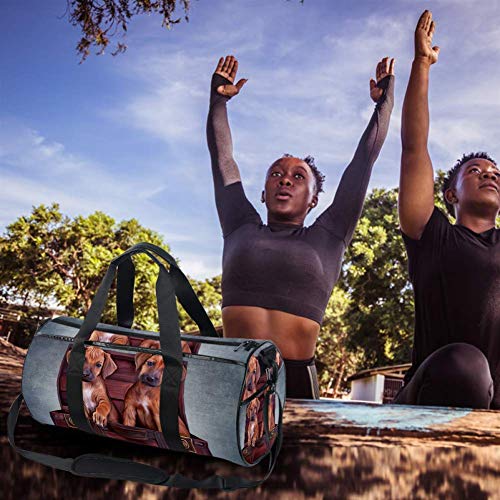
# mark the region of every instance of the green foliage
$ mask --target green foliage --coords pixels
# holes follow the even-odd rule
[[[406,255],[397,217],[397,190],[374,189],[368,196],[352,242],[345,254],[341,280],[338,285],[350,294],[350,302],[344,316],[349,332],[347,343],[349,351],[362,348],[362,368],[409,362],[411,352],[413,323],[413,293],[408,281]]]
[[[346,378],[357,370],[362,358],[362,350],[356,347],[352,348],[349,344],[350,328],[347,318],[347,312],[352,305],[352,301],[348,293],[339,287],[335,287],[326,308],[323,322],[318,340],[316,352],[316,362],[320,387],[326,390],[336,398],[348,389]]]
[[[148,241],[169,250],[159,234],[142,226],[134,219],[118,223],[112,218],[98,211],[86,217],[78,216],[72,219],[60,213],[57,203],[49,207],[42,205],[35,207],[29,216],[22,216],[7,227],[6,234],[0,238],[0,292],[7,302],[17,302],[37,308],[60,308],[64,310],[63,314],[78,317],[84,316],[111,260],[136,243],[143,241]],[[134,295],[135,317],[134,327],[158,331],[155,285],[158,272],[157,266],[146,255],[137,255],[133,257],[136,269],[136,279]],[[215,322],[220,322],[220,277],[204,282],[197,282],[193,285],[201,301]],[[113,287],[102,320],[113,323],[116,317],[116,293]],[[180,306],[180,328],[192,329],[194,324]]]
[[[201,281],[190,279],[190,282],[198,298],[203,305],[212,322],[217,326],[222,324],[221,309],[220,305],[222,301],[221,288],[221,275]],[[186,312],[182,307],[179,307],[179,321],[182,330],[186,332],[198,330],[198,326],[194,323]]]

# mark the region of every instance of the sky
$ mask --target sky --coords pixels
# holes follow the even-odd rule
[[[341,175],[351,158],[375,106],[369,96],[369,84],[378,61],[385,56],[395,57],[396,93],[389,133],[373,171],[370,187],[396,188],[399,174],[401,109],[413,55],[413,32],[422,10],[430,9],[436,22],[435,44],[441,47],[439,61],[431,69],[429,102],[431,117],[429,149],[435,169],[449,169],[463,153],[483,150],[500,159],[500,2],[463,0],[399,1],[267,0],[192,0],[188,19],[168,29],[162,28],[160,15],[133,17],[126,38],[116,37],[111,42],[124,41],[129,47],[123,55],[91,55],[82,65],[75,48],[81,34],[65,17],[66,0],[4,0],[0,21],[0,233],[4,233],[7,225],[40,204],[59,203],[62,212],[72,217],[102,211],[119,221],[135,218],[143,225],[159,232],[187,275],[201,280],[221,273],[223,240],[215,206],[210,160],[205,132],[211,76],[220,57],[231,54],[239,58],[238,78],[249,79],[242,92],[227,104],[235,156],[247,196],[266,222],[265,206],[259,201],[267,168],[286,152],[302,158],[311,154],[327,179],[317,207],[306,217],[305,226],[310,225],[331,202]]]

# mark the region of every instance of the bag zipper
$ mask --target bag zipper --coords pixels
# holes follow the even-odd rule
[[[258,342],[254,340],[245,340],[236,347],[233,351],[235,352],[241,349],[242,348],[244,348],[244,350],[249,351],[254,347],[260,345],[259,342]]]
[[[181,338],[183,341],[186,336],[190,340],[202,343],[222,345],[234,345],[238,346],[235,351],[242,345],[251,342],[257,343],[255,341],[250,341],[246,340],[242,342],[239,340],[225,340],[222,338],[212,340],[205,337],[201,338],[199,335],[181,334]],[[95,328],[101,331],[121,335],[148,339],[152,339],[151,335],[145,334],[141,332],[125,333],[120,333],[105,327],[103,328]],[[68,326],[77,328],[82,325],[74,322],[58,317],[51,321]],[[249,350],[251,345],[247,350]]]
[[[84,345],[94,346],[108,349],[138,352],[143,352],[162,355],[161,350],[135,346],[137,347],[96,341],[85,341]],[[183,357],[208,360],[211,361],[215,361],[246,366],[245,362],[235,360],[231,360],[214,356],[192,353],[182,353]],[[74,343],[74,338],[70,337],[55,335],[43,334],[39,334],[38,337],[49,338],[64,341],[70,343]]]

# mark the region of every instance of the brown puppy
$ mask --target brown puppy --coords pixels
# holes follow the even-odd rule
[[[260,365],[258,359],[253,355],[250,357],[248,370],[245,381],[245,387],[243,395],[243,400],[244,400],[256,392],[258,380],[260,379],[261,374]]]
[[[103,332],[98,330],[94,330],[90,336],[89,340],[94,341],[104,342],[117,344],[122,345],[130,345],[129,337],[125,335],[114,334],[107,332]]]
[[[85,413],[88,420],[91,420],[101,427],[105,427],[108,422],[119,422],[120,418],[118,411],[108,396],[104,380],[106,378],[116,371],[117,367],[112,359],[110,354],[97,347],[91,346],[85,348],[85,359],[82,376],[82,390]],[[69,363],[70,351],[68,351],[66,356]]]
[[[247,417],[247,430],[246,445],[249,446],[255,447],[256,441],[260,438],[262,434],[261,429],[259,429],[258,420],[258,414],[260,407],[260,402],[258,398],[256,398],[251,401],[247,407],[246,415]]]
[[[123,424],[129,426],[136,426],[136,421],[139,426],[161,432],[160,413],[160,390],[164,369],[164,364],[163,357],[159,354],[144,353],[140,352],[135,357],[136,370],[138,374],[138,381],[131,387],[127,391],[124,401]],[[159,341],[149,339],[144,341],[138,346],[153,349],[160,349],[160,345]],[[180,436],[190,436],[189,432],[185,424],[179,416],[178,420]],[[183,352],[191,352],[189,347],[186,342],[182,342],[182,348]],[[186,375],[186,368],[183,367],[182,380]]]

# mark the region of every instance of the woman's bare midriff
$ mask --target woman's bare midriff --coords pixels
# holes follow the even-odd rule
[[[281,311],[251,306],[238,306],[227,306],[222,309],[223,331],[224,337],[266,339],[272,340],[279,348],[283,357],[287,359],[307,359],[314,356],[317,338],[320,330],[320,325],[313,320]]]

